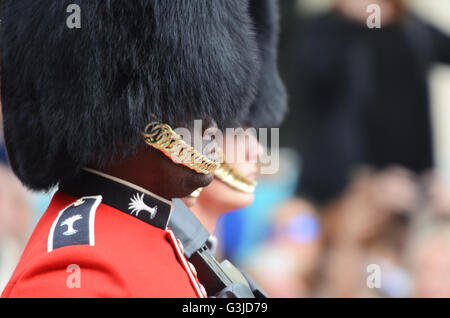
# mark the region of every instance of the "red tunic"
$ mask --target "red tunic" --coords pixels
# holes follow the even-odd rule
[[[50,205],[36,227],[14,272],[1,297],[199,297],[198,288],[192,280],[192,274],[186,269],[185,260],[180,258],[178,248],[170,239],[166,230],[155,227],[101,202],[96,210],[94,228],[95,241],[93,245],[86,244],[64,246],[48,251],[49,233],[59,213],[79,199],[58,191],[54,196]],[[79,265],[79,285],[73,284],[75,271],[70,269]]]

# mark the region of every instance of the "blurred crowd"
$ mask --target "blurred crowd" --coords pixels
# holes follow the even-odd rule
[[[282,147],[280,169],[277,175],[261,176],[253,204],[222,217],[216,230],[222,255],[241,266],[271,297],[450,297],[450,187],[435,168],[430,100],[427,77],[432,66],[437,63],[450,63],[450,37],[443,31],[418,17],[400,0],[334,0],[327,12],[308,17],[298,9],[302,0],[282,0],[281,8],[280,69],[290,93],[290,114],[280,133]],[[9,278],[30,234],[36,216],[44,210],[35,203],[7,167],[3,139],[0,134],[0,292]],[[368,4],[378,4],[381,9],[381,29],[369,29],[366,24]]]
[[[450,190],[434,175],[426,175],[421,179],[400,166],[393,166],[378,172],[367,169],[358,171],[340,198],[320,208],[303,199],[294,197],[278,205],[272,212],[272,217],[267,224],[267,235],[244,253],[246,257],[237,258],[241,265],[272,297],[450,297],[450,220]],[[231,252],[228,257],[235,257]]]

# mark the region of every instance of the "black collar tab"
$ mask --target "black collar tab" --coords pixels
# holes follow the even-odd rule
[[[96,196],[101,195],[103,198],[102,203],[106,204],[114,208],[130,215],[158,228],[165,230],[169,222],[173,205],[172,201],[165,199],[129,182],[103,173],[92,169],[85,168],[82,172],[79,178],[61,184],[59,188],[62,192],[77,197]]]

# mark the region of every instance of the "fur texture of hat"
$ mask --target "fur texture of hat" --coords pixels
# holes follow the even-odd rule
[[[76,176],[84,165],[92,163],[101,165],[133,154],[142,142],[141,132],[153,114],[174,127],[187,126],[194,119],[213,118],[220,127],[229,122],[237,124],[247,120],[250,107],[253,113],[266,119],[274,114],[270,107],[280,103],[281,86],[278,77],[264,74],[274,71],[274,43],[276,36],[263,25],[259,27],[252,18],[262,21],[271,17],[249,7],[249,0],[98,0],[47,1],[43,0],[4,0],[2,6],[2,21],[0,37],[1,63],[1,94],[3,109],[5,138],[11,166],[24,185],[36,190],[49,189],[62,180]],[[69,4],[77,4],[81,10],[81,29],[67,27]],[[264,35],[255,36],[255,31],[263,31]],[[263,70],[259,69],[263,60]]]
[[[256,97],[247,116],[246,125],[257,128],[262,127],[274,127],[280,125],[284,118],[287,111],[287,96],[285,88],[278,71],[277,59],[279,27],[279,17],[278,2],[275,0],[250,0],[250,4],[249,11],[255,26],[256,36],[258,47],[259,57],[261,61],[261,67],[259,71],[258,89]]]

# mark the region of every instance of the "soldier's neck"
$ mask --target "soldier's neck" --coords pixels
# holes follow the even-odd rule
[[[213,234],[217,223],[219,218],[223,213],[223,211],[214,206],[210,204],[206,206],[202,200],[197,200],[196,204],[189,208],[194,214],[208,231],[209,233]]]

